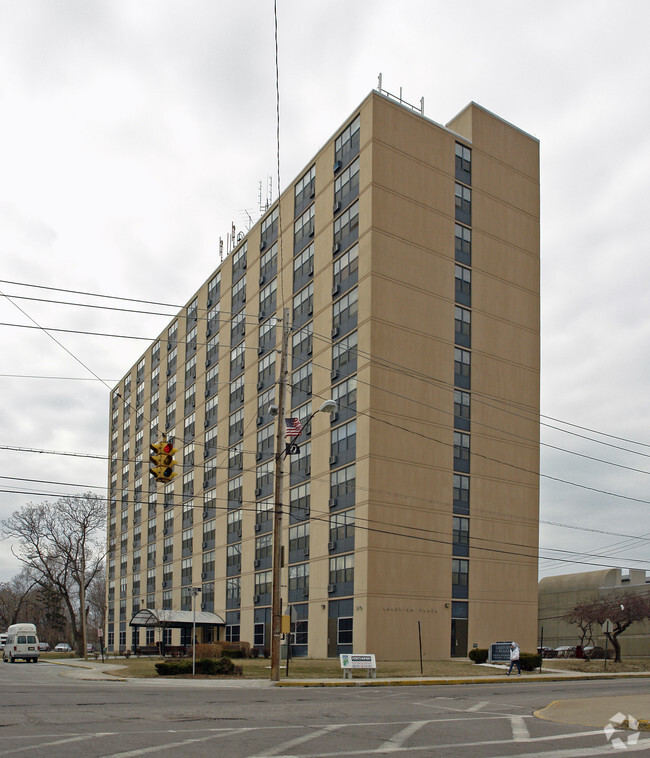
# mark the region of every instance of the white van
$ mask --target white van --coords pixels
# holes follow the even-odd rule
[[[23,623],[11,625],[7,631],[7,638],[3,652],[3,661],[13,663],[18,659],[23,659],[29,662],[37,662],[39,656],[38,643],[36,628],[34,624]]]

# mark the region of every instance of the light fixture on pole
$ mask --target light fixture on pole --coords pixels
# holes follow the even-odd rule
[[[281,619],[282,614],[280,593],[282,548],[281,550],[282,496],[283,461],[289,451],[289,447],[283,446],[283,415],[286,380],[285,375],[286,356],[289,331],[288,311],[285,310],[280,370],[278,406],[275,415],[277,419],[274,479],[273,557],[272,572],[272,619],[271,642],[271,681],[279,681],[280,675],[280,653]],[[332,413],[338,408],[337,403],[332,398],[323,402],[316,412],[311,414],[292,441],[292,445],[296,447],[295,442],[317,412]]]
[[[192,639],[192,675],[195,676],[195,667],[196,659],[195,655],[196,639],[196,597],[201,591],[201,587],[190,587],[189,591],[192,596],[193,616]]]

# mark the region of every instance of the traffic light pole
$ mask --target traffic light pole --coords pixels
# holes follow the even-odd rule
[[[281,572],[282,550],[281,538],[282,534],[282,496],[284,445],[284,414],[288,341],[290,330],[289,311],[286,307],[283,311],[282,328],[282,335],[277,404],[274,482],[273,554],[272,575],[272,619],[271,642],[271,681],[280,681],[280,649],[281,627]]]

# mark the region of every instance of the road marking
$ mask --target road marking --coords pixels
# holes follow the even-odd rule
[[[511,725],[513,737],[513,740],[517,742],[528,741],[530,740],[530,734],[524,720],[524,717],[519,715],[511,715],[509,718]]]
[[[404,742],[412,735],[418,731],[424,726],[430,723],[430,721],[418,721],[412,723],[394,735],[377,748],[377,752],[392,752],[402,749]]]
[[[37,749],[59,745],[86,741],[90,739],[107,736],[109,733],[92,733],[85,735],[56,740],[51,742],[41,743],[37,745],[31,745],[2,751],[1,755],[6,755],[29,751],[32,752]]]
[[[271,756],[275,756],[287,749],[311,741],[343,727],[345,725],[339,724],[337,725],[327,726],[316,731],[311,731],[306,734],[301,736],[277,745],[261,752],[256,753],[255,758],[266,758]],[[291,758],[285,755],[283,758]]]
[[[169,743],[141,748],[119,753],[113,753],[109,755],[105,755],[101,758],[135,758],[139,756],[156,752],[166,751],[172,748],[181,748],[193,744],[205,742],[216,739],[223,736],[223,734],[211,734],[200,738],[191,738],[175,743]],[[230,730],[230,734],[234,734],[252,731],[255,728],[240,728]]]
[[[490,701],[484,701],[477,703],[467,709],[467,712],[475,712],[480,710],[490,703],[488,702]]]

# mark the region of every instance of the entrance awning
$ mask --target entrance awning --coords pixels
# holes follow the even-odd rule
[[[175,628],[189,628],[195,623],[197,627],[225,626],[225,621],[218,615],[212,612],[198,611],[194,613],[193,611],[142,609],[133,615],[129,623],[130,626],[160,627]]]

